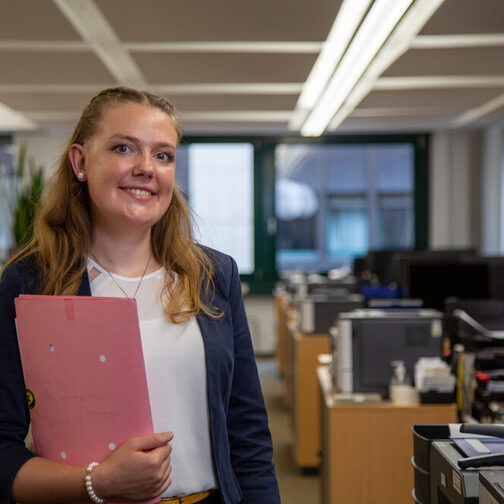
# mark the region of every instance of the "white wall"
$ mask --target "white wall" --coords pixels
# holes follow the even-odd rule
[[[272,296],[255,296],[245,296],[244,301],[246,312],[252,337],[252,341],[256,355],[274,355],[276,347],[275,316],[274,300]]]
[[[431,138],[429,186],[429,247],[435,249],[480,247],[481,235],[479,227],[480,215],[480,198],[478,188],[481,176],[481,133],[477,131],[454,131],[447,130],[435,132]]]
[[[59,161],[60,156],[71,134],[71,130],[64,130],[57,129],[53,130],[49,130],[30,132],[22,132],[14,134],[14,143],[18,153],[21,146],[25,145],[27,149],[27,154],[28,158],[32,158],[38,166],[42,165],[50,172],[56,166]]]
[[[487,255],[499,255],[504,253],[504,248],[503,243],[504,239],[503,224],[504,226],[503,209],[503,203],[504,199],[503,188],[503,179],[502,175],[504,154],[503,128],[496,126],[486,129],[484,133],[482,164],[482,183],[481,187],[482,207],[482,252]]]

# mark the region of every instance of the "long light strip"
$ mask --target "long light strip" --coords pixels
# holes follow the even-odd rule
[[[324,42],[316,41],[202,41],[196,42],[126,42],[121,45],[128,51],[156,53],[252,53],[293,54],[317,54],[322,50]],[[94,48],[86,41],[62,40],[0,40],[0,51],[23,51],[42,52],[89,52]]]
[[[261,94],[274,95],[298,95],[302,88],[303,83],[273,83],[267,82],[265,83],[191,83],[169,84],[154,84],[146,87],[154,92],[161,93],[181,95],[208,94],[216,95],[223,94],[232,94],[237,95],[250,94],[263,95]],[[114,82],[107,83],[83,84],[0,84],[0,93],[4,94],[35,93],[53,94],[66,93],[84,93],[88,94],[95,93],[102,89],[113,86]]]
[[[255,111],[239,110],[237,111],[201,111],[181,112],[181,117],[184,121],[197,122],[247,122],[284,123],[288,122],[292,114],[292,110],[266,111]],[[80,114],[79,112],[65,111],[35,111],[26,113],[29,117],[40,122],[68,122],[77,120]],[[2,119],[2,110],[0,107],[0,128]]]
[[[87,43],[83,41],[77,41],[63,40],[55,41],[33,40],[0,40],[0,51],[18,51],[23,52],[27,51],[34,52],[87,52],[92,51],[92,47]]]
[[[394,28],[414,0],[375,0],[367,15],[335,71],[322,97],[310,114],[301,131],[303,136],[320,136],[335,114],[340,108],[353,88]]]
[[[289,126],[291,130],[299,130],[310,110],[314,107],[346,49],[350,41],[361,22],[363,17],[367,11],[372,0],[343,0],[337,15],[328,36],[312,69],[304,85],[296,106],[295,114]]]
[[[391,77],[379,77],[374,84],[374,90],[399,90],[422,89],[442,89],[465,88],[500,88],[504,87],[504,75],[486,75],[472,76],[469,75],[465,76],[425,76]]]
[[[195,122],[197,121],[202,122],[259,122],[282,123],[288,122],[292,114],[292,110],[282,111],[248,111],[200,111],[186,112],[181,114],[182,119],[185,120]]]
[[[200,53],[267,53],[290,54],[309,54],[318,53],[322,48],[323,42],[301,41],[215,41],[206,41],[202,42],[127,42],[123,44],[126,49],[137,52],[174,53],[196,52]]]
[[[487,115],[504,106],[504,94],[502,94],[480,106],[469,110],[460,115],[450,123],[450,127],[462,127],[467,125]]]
[[[441,115],[449,116],[453,114],[453,108],[443,107],[387,107],[365,108],[360,107],[353,112],[352,117],[370,118],[377,117],[422,117],[426,116],[437,117]]]
[[[370,91],[380,75],[395,61],[403,54],[407,51],[415,37],[438,8],[442,4],[444,0],[417,0],[414,4],[407,12],[399,25],[385,43],[378,54],[371,63],[360,80],[349,94],[344,104],[337,112],[331,122],[328,129],[333,132],[352,112],[355,108]]]
[[[93,0],[52,0],[85,41],[91,46],[110,72],[120,83],[136,87],[144,87],[147,83],[140,69],[127,50],[123,47],[119,38],[104,15]]]
[[[418,35],[411,45],[411,48],[420,49],[460,48],[474,47],[504,46],[504,33],[495,33],[493,34],[461,34],[439,35]]]

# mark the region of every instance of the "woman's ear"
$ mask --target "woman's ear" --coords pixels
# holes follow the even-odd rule
[[[68,156],[72,169],[72,170],[79,181],[85,181],[86,177],[85,166],[85,147],[79,144],[75,143],[70,146]]]

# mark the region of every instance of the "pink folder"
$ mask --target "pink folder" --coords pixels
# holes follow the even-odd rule
[[[153,428],[135,299],[68,296],[33,296],[23,295],[15,300],[18,337],[31,417],[34,452],[45,458],[66,464],[85,466],[92,461],[103,461],[117,447],[130,438],[153,433]]]

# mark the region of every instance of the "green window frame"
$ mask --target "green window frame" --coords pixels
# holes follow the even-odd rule
[[[254,189],[254,273],[240,276],[242,281],[248,284],[251,294],[270,294],[279,275],[276,269],[276,255],[275,180],[275,149],[278,144],[290,143],[301,144],[390,144],[406,143],[413,146],[414,153],[414,247],[418,250],[428,248],[428,199],[429,182],[428,178],[429,142],[429,134],[418,134],[392,135],[388,134],[372,135],[349,135],[327,136],[316,138],[307,138],[293,135],[289,136],[188,136],[183,139],[183,144],[200,143],[252,143],[254,150],[254,173],[253,177]]]

